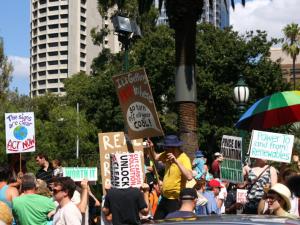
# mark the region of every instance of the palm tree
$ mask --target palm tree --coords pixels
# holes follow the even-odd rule
[[[159,6],[165,5],[170,27],[175,30],[176,71],[175,77],[176,97],[176,101],[178,105],[179,127],[180,138],[184,141],[185,145],[184,147],[187,154],[192,158],[194,157],[194,152],[198,146],[197,131],[197,116],[196,103],[197,99],[195,73],[195,52],[196,30],[197,21],[198,21],[203,11],[203,5],[208,0],[159,0]],[[115,5],[117,5],[120,10],[129,2],[133,5],[135,1],[131,0],[99,0],[100,11],[104,11]],[[155,0],[138,0],[139,15],[149,11]],[[223,0],[227,9],[228,9],[228,0]],[[235,0],[231,0],[231,4],[234,9]],[[211,6],[214,0],[209,0]],[[242,0],[242,4],[245,5],[245,0]]]
[[[292,23],[283,28],[283,32],[285,36],[285,42],[282,47],[282,50],[292,57],[293,65],[293,81],[294,91],[296,88],[296,77],[295,72],[296,74],[295,67],[295,63],[300,51],[300,27],[297,25],[299,24]]]

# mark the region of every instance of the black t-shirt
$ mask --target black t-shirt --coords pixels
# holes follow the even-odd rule
[[[109,209],[112,214],[112,221],[114,225],[137,225],[141,224],[139,216],[140,209],[141,210],[148,207],[147,206],[142,193],[139,189],[135,188],[127,188],[125,189],[113,189],[109,190],[105,198],[104,207]]]
[[[53,175],[53,169],[49,166],[46,172],[43,168],[41,168],[39,169],[36,174],[36,178],[39,179],[43,180],[47,183],[50,183],[48,182],[52,179]]]

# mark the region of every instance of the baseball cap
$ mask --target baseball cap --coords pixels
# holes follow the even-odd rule
[[[221,156],[223,155],[219,152],[218,152],[214,153],[215,158],[216,157]]]
[[[217,187],[222,188],[223,187],[220,182],[220,181],[217,180],[217,179],[213,179],[209,181],[208,185],[211,187]]]
[[[198,196],[196,190],[193,188],[185,188],[181,190],[179,198],[181,200],[193,200],[197,198],[198,198]]]

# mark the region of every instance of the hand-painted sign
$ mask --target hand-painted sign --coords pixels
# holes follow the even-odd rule
[[[35,147],[36,143],[35,140],[34,117],[34,113],[32,112],[25,112],[23,113],[5,113],[5,118],[6,140],[6,152],[9,153],[18,153],[31,152],[35,151]]]
[[[63,176],[65,177],[69,177],[75,181],[83,181],[81,180],[86,179],[89,181],[96,181],[98,180],[98,176],[97,167],[63,167]]]
[[[223,135],[221,143],[221,152],[223,155],[224,159],[222,163],[221,164],[221,179],[223,180],[227,180],[234,183],[241,182],[243,181],[242,160],[241,161],[242,147],[242,138],[233,136]]]
[[[128,130],[128,136],[132,139],[157,136],[163,136],[163,132],[158,118],[156,110],[155,105],[149,83],[145,70],[139,70],[120,75],[114,76],[113,79],[118,95],[119,100]]]
[[[123,189],[121,188],[137,187],[141,187],[143,183],[143,174],[142,169],[143,167],[141,159],[139,154],[137,153],[123,153],[119,154],[118,153],[114,154],[111,154],[111,184],[113,188],[118,188]]]
[[[244,189],[237,189],[236,192],[237,190],[236,198],[236,202],[238,203],[245,204],[247,202],[247,198],[248,190]]]
[[[290,163],[291,159],[291,157],[294,141],[294,136],[292,135],[277,133],[267,132],[255,130],[253,130],[252,133],[250,145],[250,157],[253,158],[257,158],[281,162]]]
[[[98,134],[99,142],[100,160],[101,168],[101,176],[103,189],[103,193],[105,193],[105,186],[111,184],[111,171],[110,154],[119,153],[135,152],[140,154],[141,159],[143,164],[143,140],[141,139],[134,140],[130,141],[126,140],[126,138],[123,132],[111,132],[107,133],[100,133]]]

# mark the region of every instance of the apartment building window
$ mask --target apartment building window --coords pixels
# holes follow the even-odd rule
[[[56,60],[54,61],[48,61],[48,64],[49,66],[54,65],[58,65],[58,61]]]
[[[81,42],[80,47],[81,49],[85,49],[86,45],[82,43]]]
[[[39,10],[40,15],[41,14],[46,13],[47,9],[46,8],[42,8],[40,9]]]
[[[33,38],[32,41],[34,45],[37,43],[37,38]]]
[[[80,62],[80,67],[85,67],[86,63],[81,61]]]
[[[35,45],[32,49],[34,55],[37,51],[37,47]]]
[[[82,16],[81,17],[81,22],[83,22],[83,24],[86,20],[86,18]]]
[[[86,4],[86,0],[81,0],[81,4]]]
[[[50,84],[54,83],[58,83],[58,79],[49,79],[48,82]]]
[[[36,80],[35,82],[32,83],[33,88],[36,88],[37,84]]]
[[[63,32],[59,35],[62,37],[67,37],[68,36],[68,32]]]
[[[44,22],[48,19],[46,17],[43,17],[39,18],[39,20],[40,24],[42,22]]]
[[[41,67],[45,67],[46,66],[46,62],[41,62],[37,64],[39,65],[37,66]]]
[[[40,0],[39,3],[40,5],[45,4],[48,2],[45,0]]]
[[[49,25],[48,28],[51,29],[57,29],[58,28],[58,24],[52,24],[54,25]]]
[[[48,52],[48,56],[57,56],[58,54],[58,52],[56,51],[52,51],[54,52]]]
[[[61,10],[65,10],[68,9],[68,5],[61,5]]]
[[[81,51],[80,56],[81,58],[85,58],[86,54],[82,52]]]
[[[36,73],[32,73],[33,80],[35,80],[37,77],[37,73],[35,72]]]
[[[60,27],[63,28],[67,28],[68,26],[68,24],[66,23],[60,24]]]
[[[80,35],[80,39],[84,41],[86,38],[86,36],[82,34]]]
[[[41,90],[38,90],[39,95],[45,94],[45,90],[43,89],[39,89]]]
[[[68,18],[68,14],[62,14],[60,15],[61,19],[67,19]]]
[[[49,0],[49,2],[58,2],[58,0]]]
[[[60,55],[67,55],[68,53],[68,51],[60,51]]]
[[[57,6],[52,6],[54,7],[49,7],[49,11],[55,11],[59,10],[59,7]]]
[[[37,2],[33,3],[33,8],[36,9],[37,7]]]
[[[68,60],[60,60],[60,63],[61,65],[68,64]]]
[[[62,74],[69,72],[66,70],[68,69],[61,69],[60,72]],[[62,80],[62,79],[61,78],[61,80]]]
[[[58,15],[55,15],[47,17],[50,19],[48,20],[55,20],[59,18],[59,16]]]
[[[48,43],[48,47],[58,47],[58,42],[54,42],[52,43]]]
[[[38,72],[38,74],[41,78],[41,76],[45,76],[46,75],[46,71],[42,71]]]
[[[37,82],[39,83],[37,84],[41,85],[45,85],[46,84],[46,80],[41,80]]]
[[[37,34],[37,28],[33,29],[33,36],[36,36]]]
[[[60,45],[63,46],[67,46],[68,44],[68,42],[61,42]]]
[[[81,13],[83,13],[83,15],[86,11],[86,9],[82,7],[81,8]]]
[[[60,88],[60,92],[65,92],[65,88]]]
[[[47,27],[45,26],[41,26],[40,28],[39,26],[39,31],[45,31]]]
[[[65,80],[65,78],[61,78],[60,81],[61,82],[63,83]]]
[[[58,70],[48,70],[48,73],[49,75],[58,74]]]
[[[39,38],[39,40],[45,40],[46,39],[46,35],[40,35]]]
[[[37,16],[37,11],[34,11],[33,14],[33,18],[36,18]]]
[[[46,57],[46,53],[42,53],[38,54],[39,58],[45,58]]]
[[[33,91],[32,94],[34,96],[36,96],[36,91]]]
[[[39,47],[37,48],[41,49],[45,49],[46,48],[46,44],[41,44],[37,46]]]
[[[50,88],[49,87],[48,92],[53,93],[58,92],[58,88]]]
[[[85,31],[86,29],[86,27],[81,25],[80,28],[81,31]]]
[[[48,37],[51,38],[57,38],[58,37],[58,33],[51,33],[53,34],[49,34]]]

